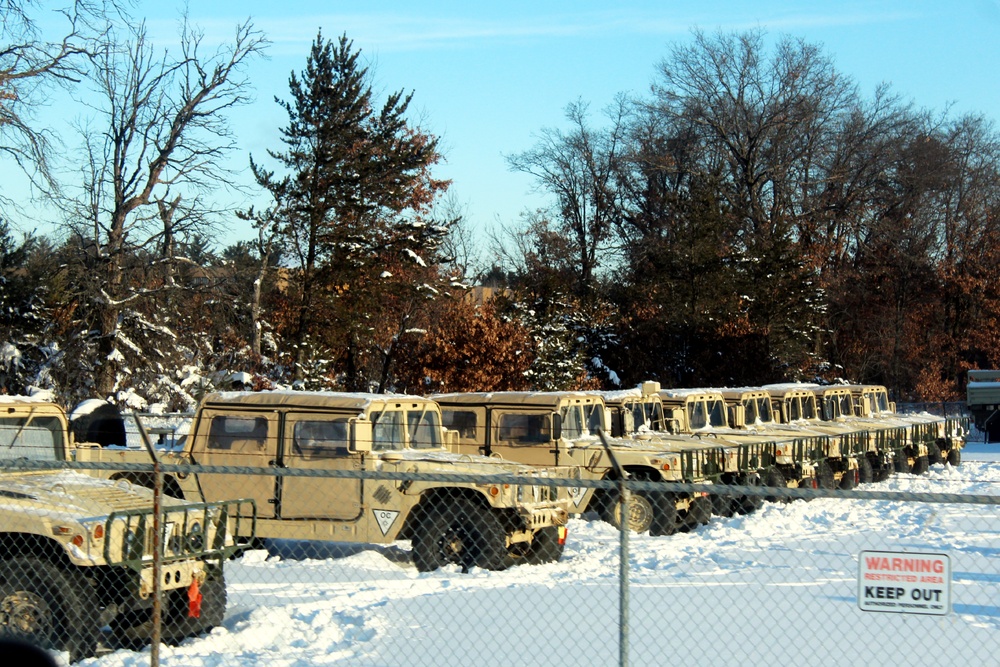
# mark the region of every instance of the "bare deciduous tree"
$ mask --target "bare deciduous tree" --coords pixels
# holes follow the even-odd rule
[[[206,55],[203,35],[183,20],[178,57],[156,53],[143,25],[125,27],[125,36],[111,29],[101,49],[95,53],[93,74],[99,100],[93,107],[97,116],[85,130],[85,153],[88,167],[79,195],[66,202],[68,227],[78,238],[85,239],[96,254],[100,289],[84,296],[91,306],[92,328],[97,334],[95,392],[106,397],[115,391],[124,359],[122,349],[138,351],[119,327],[124,307],[146,296],[146,289],[136,289],[127,278],[126,258],[161,239],[164,229],[160,209],[170,214],[170,192],[182,189],[197,192],[213,190],[233,179],[223,166],[223,158],[236,144],[226,121],[226,111],[249,100],[250,85],[243,72],[247,60],[261,52],[267,42],[249,21],[237,26],[233,41]]]

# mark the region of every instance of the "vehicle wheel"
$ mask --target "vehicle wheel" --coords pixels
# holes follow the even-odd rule
[[[911,472],[912,467],[907,454],[903,451],[898,451],[895,461],[895,470],[897,473],[906,474]]]
[[[653,502],[646,496],[637,492],[633,492],[628,495],[629,501],[626,510],[626,518],[629,530],[639,533],[643,533],[649,531],[653,521],[655,512]],[[622,519],[621,515],[622,505],[619,501],[619,497],[617,493],[611,495],[611,501],[606,510],[604,519],[616,528],[620,529],[622,525]]]
[[[473,566],[494,570],[504,569],[508,562],[506,558],[505,533],[496,516],[489,510],[480,507],[471,501],[459,498],[447,505],[438,504],[431,507],[424,516],[412,541],[413,559],[418,571],[430,571],[448,564],[459,564],[465,573]]]
[[[0,637],[25,642],[48,649],[68,652],[72,662],[95,655],[100,628],[97,624],[98,611],[95,596],[84,581],[73,572],[67,572],[44,560],[30,557],[16,557],[0,563]]]
[[[911,473],[918,476],[923,474],[929,470],[929,464],[928,457],[924,456],[922,457],[917,457],[912,468]]]
[[[655,511],[650,528],[650,536],[661,536],[674,534],[678,528],[678,511],[676,505],[676,496],[672,493],[662,493],[656,498],[655,507]]]
[[[940,447],[937,443],[927,443],[928,453],[928,464],[931,465],[937,464],[943,462],[942,451]]]
[[[188,589],[177,589],[167,592],[164,597],[163,617],[161,623],[161,641],[170,644],[176,644],[187,638],[209,632],[223,622],[227,600],[224,572],[216,569],[210,572],[205,582],[200,585],[202,599],[199,617],[189,616]],[[152,636],[151,609],[146,609],[119,615],[110,624],[111,632],[117,646],[136,650],[149,643]]]
[[[718,516],[731,517],[735,515],[737,511],[735,496],[724,494],[711,494],[712,512]]]
[[[706,524],[711,520],[712,504],[710,498],[703,496],[699,496],[692,499],[688,510],[685,516],[681,517],[678,522],[679,528],[681,532],[689,532],[694,529],[699,525]]]
[[[560,560],[564,552],[565,544],[559,544],[559,529],[555,526],[543,527],[535,533],[530,547],[525,558],[525,564],[541,564]]]
[[[961,463],[961,450],[956,447],[951,449],[948,453],[947,460],[949,464],[955,467],[959,466]]]
[[[781,471],[775,468],[768,468],[763,475],[762,482],[764,487],[783,488],[787,488],[787,484],[784,476]],[[777,496],[767,496],[765,499],[770,502],[787,502],[788,498]]]
[[[858,484],[866,484],[874,482],[874,470],[871,462],[867,456],[861,456],[858,461],[859,465],[858,470]]]
[[[825,489],[833,489],[837,488],[837,485],[832,468],[828,462],[824,460],[819,462],[815,467],[817,484],[818,488]]]
[[[883,482],[889,478],[894,467],[894,463],[888,463],[883,465],[879,465],[874,468],[874,482]]]
[[[842,490],[851,490],[857,486],[859,475],[860,461],[858,469],[849,468],[844,472],[838,487]]]
[[[749,514],[759,509],[764,503],[764,496],[740,496],[735,499],[736,510],[738,514],[744,515]],[[756,473],[747,473],[741,475],[738,481],[739,485],[758,487],[762,485],[762,481],[760,475]]]

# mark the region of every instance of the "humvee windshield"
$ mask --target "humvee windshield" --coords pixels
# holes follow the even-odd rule
[[[710,400],[696,400],[691,403],[691,413],[690,417],[691,427],[694,430],[707,427],[707,426],[724,428],[728,426],[725,409],[724,401],[717,399]]]
[[[62,460],[64,456],[62,437],[63,428],[59,419],[53,416],[25,417],[0,417],[0,460],[25,459],[39,461],[49,461]]]
[[[848,394],[836,394],[824,397],[822,403],[822,412],[821,416],[824,421],[831,421],[844,416],[849,416],[853,415],[853,398]]]
[[[560,411],[562,422],[562,437],[572,440],[597,433],[598,429],[605,430],[607,426],[604,422],[604,412],[602,404],[594,404],[584,405],[577,404],[562,407]]]
[[[744,399],[743,404],[745,411],[746,424],[751,425],[757,423],[769,423],[773,422],[773,417],[771,407],[770,399],[766,397]]]
[[[869,397],[876,412],[888,412],[890,411],[887,393],[882,391],[874,391],[869,393]]]
[[[404,450],[407,446],[407,441],[410,448],[419,449],[433,449],[442,447],[440,422],[436,411],[424,410],[407,411],[397,410],[385,410],[373,416],[373,451]]]
[[[793,421],[803,419],[816,419],[816,405],[814,397],[804,396],[799,396],[786,399],[786,403],[789,421]]]

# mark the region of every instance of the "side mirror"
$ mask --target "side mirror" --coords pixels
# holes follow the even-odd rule
[[[555,441],[561,439],[562,421],[560,413],[552,413],[551,417],[552,421],[552,440]]]
[[[351,419],[351,452],[372,452],[373,430],[372,423],[368,421],[362,421],[355,419]]]

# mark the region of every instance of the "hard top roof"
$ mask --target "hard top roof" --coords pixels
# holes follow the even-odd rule
[[[498,392],[473,392],[442,394],[431,395],[431,399],[441,404],[480,405],[518,405],[556,407],[565,402],[604,405],[603,397],[596,393],[571,391],[559,392],[536,392],[500,391]]]
[[[380,409],[385,406],[412,404],[423,407],[434,404],[424,397],[402,394],[384,394],[333,392],[317,392],[280,390],[260,392],[219,392],[206,395],[203,401],[203,406],[214,406],[224,405],[269,406],[339,409],[363,412],[373,408]]]

